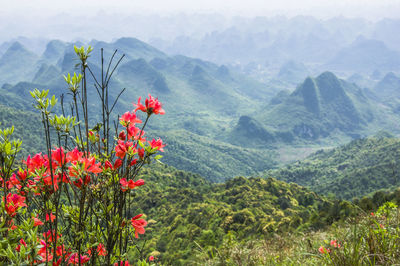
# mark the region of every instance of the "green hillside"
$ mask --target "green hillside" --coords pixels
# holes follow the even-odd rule
[[[186,265],[194,259],[195,252],[200,247],[206,250],[220,246],[228,235],[233,235],[239,240],[270,238],[276,233],[299,231],[321,228],[353,212],[351,205],[347,202],[328,200],[296,184],[288,184],[274,179],[250,178],[238,177],[221,184],[210,184],[201,177],[166,166],[155,165],[150,169],[145,169],[142,175],[148,184],[136,192],[136,199],[131,208],[145,213],[149,220],[144,237],[146,241],[140,246],[141,254],[154,254],[162,263],[177,265]]]
[[[348,144],[328,151],[320,150],[306,159],[286,166],[276,170],[267,171],[265,177],[273,177],[288,182],[294,182],[300,185],[305,186],[315,192],[327,195],[332,195],[339,198],[350,199],[367,195],[379,189],[393,189],[400,186],[400,140],[396,138],[391,137],[383,133],[378,136],[353,141]]]
[[[37,153],[39,151],[44,151],[45,144],[43,138],[41,138],[42,130],[39,115],[33,112],[21,111],[15,108],[10,107],[0,104],[0,120],[1,128],[4,128],[14,126],[14,133],[15,137],[21,139],[23,142],[21,153],[20,155],[25,157],[29,154]]]

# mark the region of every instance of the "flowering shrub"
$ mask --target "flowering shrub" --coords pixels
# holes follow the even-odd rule
[[[142,106],[140,97],[133,111],[124,113],[119,119],[119,125],[111,121],[112,111],[121,93],[111,105],[109,101],[109,82],[120,61],[111,68],[114,55],[110,61],[106,72],[102,73],[101,80],[95,78],[87,62],[92,49],[89,45],[88,49],[74,47],[80,62],[80,74],[67,75],[65,79],[68,85],[68,93],[71,97],[70,106],[66,105],[62,96],[61,107],[62,115],[55,114],[57,101],[55,97],[48,98],[48,91],[33,90],[31,94],[35,101],[35,108],[40,112],[44,131],[43,137],[47,145],[46,152],[27,157],[20,165],[16,165],[16,158],[21,146],[21,141],[12,140],[13,128],[0,130],[0,183],[1,187],[0,226],[0,263],[37,265],[43,263],[51,263],[55,265],[95,264],[102,265],[129,265],[127,254],[134,245],[140,234],[144,234],[147,223],[144,215],[129,208],[134,198],[134,190],[145,184],[144,180],[136,178],[142,166],[162,157],[159,153],[165,146],[161,139],[146,140],[144,130],[151,116],[165,113],[160,102],[150,95]],[[92,76],[100,99],[101,113],[101,121],[96,124],[89,118],[88,107],[88,73]],[[139,127],[142,122],[137,111],[144,113],[144,124]]]
[[[350,232],[348,232],[345,240],[341,243],[336,240],[332,240],[319,248],[320,257],[327,265],[392,265],[397,264],[400,252],[400,219],[398,206],[391,202],[387,202],[380,207],[376,213],[372,212],[366,217],[354,225]]]

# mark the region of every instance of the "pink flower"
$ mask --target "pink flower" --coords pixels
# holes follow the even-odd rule
[[[154,256],[149,256],[149,260],[148,258],[149,261],[154,261]]]

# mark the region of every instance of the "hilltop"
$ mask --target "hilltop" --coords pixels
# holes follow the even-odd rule
[[[142,252],[155,255],[164,263],[178,265],[184,265],[193,261],[196,250],[200,247],[205,250],[213,248],[219,248],[225,238],[234,235],[239,241],[248,241],[252,239],[269,238],[278,233],[320,229],[354,212],[353,208],[350,203],[343,201],[329,200],[314,193],[296,184],[290,184],[271,178],[266,179],[237,177],[220,184],[213,184],[209,183],[199,176],[195,175],[166,166],[155,165],[143,171],[142,175],[148,184],[136,193],[137,199],[131,208],[142,211],[150,218],[145,237],[146,241],[143,245]]]
[[[288,182],[294,182],[300,185],[305,186],[314,191],[326,195],[332,195],[337,198],[350,199],[357,197],[359,198],[374,192],[380,189],[394,189],[400,186],[400,165],[398,161],[400,157],[400,140],[391,136],[386,133],[382,133],[373,137],[355,140],[345,145],[327,151],[321,150],[310,156],[307,159],[293,163],[276,170],[269,171],[264,175],[267,177],[273,177]]]

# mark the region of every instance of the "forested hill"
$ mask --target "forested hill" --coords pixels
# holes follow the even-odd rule
[[[131,207],[135,212],[146,213],[149,223],[144,236],[147,240],[144,244],[143,253],[156,255],[163,263],[178,265],[187,265],[194,256],[195,251],[200,247],[206,250],[210,247],[219,247],[225,237],[232,233],[239,240],[261,239],[259,237],[267,237],[280,232],[290,232],[321,228],[340,218],[346,217],[353,212],[353,208],[349,202],[334,200],[329,200],[296,184],[290,184],[271,178],[266,179],[238,177],[221,184],[213,184],[206,181],[200,176],[177,170],[165,165],[153,165],[142,172],[142,177],[148,184],[136,192],[136,199]]]
[[[320,150],[303,161],[299,161],[276,170],[268,171],[264,177],[273,177],[288,182],[293,182],[308,187],[313,191],[327,195],[332,194],[338,198],[351,199],[354,197],[361,197],[380,189],[388,189],[400,186],[400,139],[392,137],[384,132],[373,137],[369,138],[355,140],[346,145],[328,151]]]

